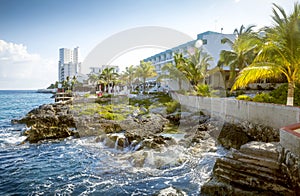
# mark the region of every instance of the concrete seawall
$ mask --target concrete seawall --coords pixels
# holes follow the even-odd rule
[[[195,111],[201,111],[214,117],[218,117],[223,119],[227,121],[248,121],[256,124],[260,124],[278,129],[287,125],[298,123],[300,122],[300,108],[282,105],[274,104],[252,102],[248,101],[243,101],[230,98],[212,98],[208,97],[188,96],[175,93],[171,93],[172,98],[176,100],[186,107]]]

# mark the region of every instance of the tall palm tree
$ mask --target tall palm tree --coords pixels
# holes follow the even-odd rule
[[[133,65],[128,66],[130,67],[126,67],[125,71],[123,71],[122,75],[124,80],[126,80],[127,86],[130,87],[131,90],[133,90],[133,82],[135,78],[136,71],[136,67]]]
[[[266,36],[263,45],[261,45],[259,53],[251,65],[241,71],[232,89],[233,90],[247,85],[260,79],[271,78],[278,78],[284,76],[288,82],[288,86],[287,105],[293,105],[295,83],[300,82],[300,7],[299,3],[295,3],[293,12],[289,15],[287,15],[283,8],[273,3],[273,14],[272,18],[274,23],[272,27],[265,27]]]
[[[225,66],[229,67],[230,71],[230,75],[228,83],[229,86],[231,86],[236,77],[237,73],[250,64],[251,64],[256,54],[255,48],[256,49],[257,48],[257,44],[260,43],[258,35],[253,31],[254,25],[251,25],[246,28],[242,25],[239,29],[234,29],[234,34],[236,34],[237,38],[233,41],[227,38],[224,38],[220,41],[224,44],[228,44],[233,48],[229,51],[223,49],[220,53],[220,58],[218,63],[218,67],[222,70],[223,70],[223,66]],[[249,47],[250,44],[253,47]]]
[[[145,91],[146,88],[146,79],[149,78],[155,77],[157,74],[154,67],[151,62],[147,62],[141,61],[140,65],[137,67],[136,72],[136,76],[142,79],[143,83],[143,87]]]
[[[107,85],[107,90],[115,84],[117,80],[118,75],[119,76],[115,71],[114,67],[108,67],[104,69],[103,69],[100,75],[99,76],[99,83],[103,83],[106,87]]]

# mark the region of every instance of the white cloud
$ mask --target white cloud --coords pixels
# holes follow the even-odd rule
[[[27,47],[21,44],[17,44],[4,41],[5,40],[0,40],[0,89],[30,89],[43,88],[56,80],[57,74],[57,66],[55,62],[50,60],[44,59],[38,54],[32,54],[27,51]]]
[[[236,3],[240,2],[240,0],[235,0]]]

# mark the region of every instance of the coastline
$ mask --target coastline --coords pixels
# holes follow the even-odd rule
[[[197,154],[201,152],[214,152],[219,144],[228,149],[237,149],[232,152],[239,152],[239,149],[250,149],[259,147],[268,144],[273,144],[272,148],[266,149],[261,154],[266,155],[275,149],[280,149],[278,130],[246,122],[235,124],[225,123],[219,120],[195,112],[179,111],[169,114],[161,112],[167,108],[157,107],[151,108],[153,113],[147,113],[148,109],[140,107],[133,106],[125,119],[106,119],[95,113],[85,113],[84,111],[76,110],[76,104],[79,104],[77,108],[82,108],[82,103],[91,104],[93,109],[95,103],[88,103],[86,98],[76,98],[73,103],[62,104],[58,103],[42,106],[29,112],[27,116],[27,121],[23,118],[17,123],[25,123],[32,128],[28,133],[29,142],[33,143],[41,141],[45,139],[62,139],[71,136],[77,138],[82,137],[93,136],[97,142],[104,142],[106,146],[120,150],[130,149],[134,151],[132,158],[134,167],[143,167],[146,157],[141,156],[141,152],[147,149],[152,149],[157,151],[174,146],[182,146]],[[221,194],[230,193],[241,193],[241,184],[236,187],[229,185],[227,181],[220,177],[217,171],[219,167],[215,166],[213,178],[204,187],[203,191],[208,195],[213,195],[212,190],[219,190]],[[273,189],[269,187],[266,191],[263,186],[257,185],[252,185],[245,181],[243,186],[251,186],[250,192],[255,193],[265,191],[272,193],[281,193],[286,190],[292,195],[293,189],[297,190],[297,182],[293,178],[300,179],[293,171],[293,176],[288,177],[288,187],[278,188],[281,184],[277,186]],[[180,133],[184,133],[184,138],[178,141],[171,137],[173,132],[166,137],[162,135],[166,130],[166,125],[171,122],[173,126],[180,125]],[[114,98],[103,99],[101,104],[114,103],[121,103],[123,98],[114,100]],[[277,171],[285,176],[287,171],[295,165],[286,166],[284,170]],[[286,154],[291,152],[280,150],[276,155],[287,158]],[[217,165],[232,156],[230,152],[226,157],[217,159]],[[282,158],[274,161],[280,165],[288,161]],[[37,135],[41,130],[45,130],[45,135],[39,138]],[[161,168],[165,167],[167,163],[161,163],[155,166]],[[256,142],[252,147],[242,147],[251,143]],[[50,115],[53,114],[53,119],[59,119],[53,124]],[[258,155],[249,152],[247,156],[254,157]],[[117,110],[122,110],[127,105],[122,105],[121,108],[116,107]],[[175,164],[180,164],[183,160],[178,159]],[[273,136],[267,139],[263,139],[265,135]],[[258,166],[254,165],[253,167],[259,170]],[[248,189],[243,192],[242,193],[249,193]],[[237,166],[237,164],[233,164],[231,167]],[[263,176],[257,178],[263,180]],[[272,132],[266,133],[267,129]],[[115,118],[120,118],[118,117],[117,112]],[[149,98],[138,100],[148,100]],[[53,128],[49,132],[49,127]],[[268,164],[263,167],[268,168]],[[248,172],[246,175],[252,176]],[[278,182],[273,181],[274,185]],[[227,188],[224,189],[225,184]]]

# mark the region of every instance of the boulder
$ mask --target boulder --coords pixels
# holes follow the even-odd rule
[[[225,157],[219,158],[216,161],[213,171],[214,176],[212,180],[211,180],[202,187],[201,192],[207,195],[296,195],[297,186],[289,175],[290,173],[283,169],[285,167],[282,161],[281,154],[283,151],[281,146],[277,143],[267,143],[254,141],[241,146],[240,150],[232,149],[230,154]]]
[[[59,127],[49,127],[43,124],[36,123],[38,124],[33,125],[30,130],[26,132],[27,136],[27,141],[29,141],[31,143],[36,143],[41,140],[50,139],[59,139],[64,138],[75,135],[75,133],[70,130],[69,129],[66,125],[63,125]]]
[[[218,137],[218,141],[226,148],[228,149],[231,148],[239,149],[241,145],[242,145],[252,140],[251,139],[242,129],[243,128],[236,126],[238,125],[227,123],[226,122],[223,126],[221,131]]]
[[[172,187],[168,187],[168,188],[163,189],[158,192],[157,195],[158,196],[188,196],[186,195],[188,194],[183,191]]]

